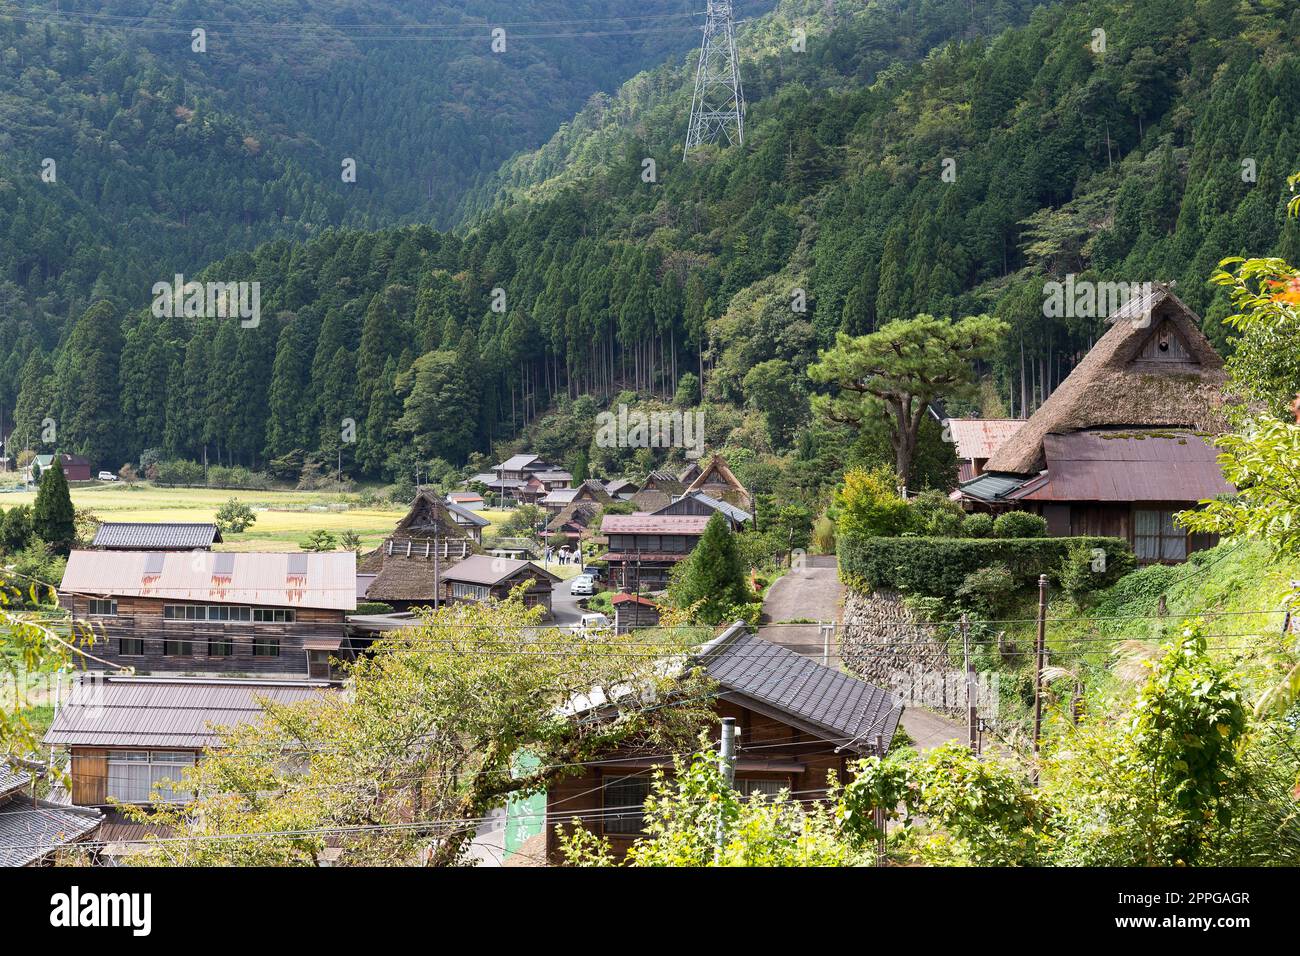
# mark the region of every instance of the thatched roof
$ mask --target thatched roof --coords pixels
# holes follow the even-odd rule
[[[723,500],[744,509],[750,509],[753,502],[749,493],[732,472],[723,456],[717,453],[686,489],[686,493],[701,492],[713,498]]]
[[[642,487],[630,500],[638,511],[651,512],[659,510],[682,496],[685,491],[685,485],[670,473],[663,471],[651,471]]]
[[[1199,328],[1200,319],[1166,287],[1157,284],[1150,295],[1133,301],[1111,317],[1112,326],[1030,419],[988,459],[985,473],[1036,474],[1044,467],[1043,443],[1045,436],[1107,426],[1178,427],[1219,434],[1226,426],[1223,415],[1224,391],[1228,379],[1221,358]]]
[[[480,550],[464,527],[455,520],[445,500],[432,490],[421,488],[408,512],[398,523],[394,531],[378,549],[363,556],[358,565],[358,572],[378,574],[367,590],[367,599],[381,601],[431,601],[437,590],[437,582],[434,572],[434,552],[438,553],[439,568],[444,571],[457,561]]]

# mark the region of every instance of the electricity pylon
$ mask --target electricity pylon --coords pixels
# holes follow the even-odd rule
[[[727,145],[743,144],[744,99],[735,40],[732,0],[708,0],[706,21],[698,66],[684,155],[702,144],[725,140]]]

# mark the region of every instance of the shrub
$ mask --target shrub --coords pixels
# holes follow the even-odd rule
[[[888,467],[881,466],[869,471],[857,469],[846,472],[843,485],[834,493],[838,535],[893,537],[901,534],[908,528],[911,512],[908,503],[899,495],[897,478]]]
[[[359,602],[354,613],[361,615],[372,614],[387,614],[393,612],[393,607],[387,603],[374,601],[376,602]]]
[[[1106,556],[1106,570],[1096,587],[1115,581],[1134,561],[1130,546],[1124,539],[1095,537],[1075,538],[1026,538],[1010,539],[841,537],[838,548],[841,579],[859,590],[892,590],[908,594],[953,599],[971,573],[998,563],[1006,566],[1018,588],[1033,584],[1040,574],[1057,574],[1064,555],[1076,545],[1102,549]]]
[[[1040,516],[1026,512],[1012,511],[1000,515],[994,522],[994,536],[998,538],[1012,539],[1019,538],[1043,538],[1047,536],[1047,521]]]
[[[994,536],[994,520],[991,515],[984,513],[973,513],[966,516],[962,522],[961,532],[963,537],[972,538],[989,538]]]
[[[955,537],[960,536],[964,518],[964,513],[959,505],[942,492],[930,489],[918,494],[910,503],[911,513],[910,529],[919,535],[930,537]]]
[[[1058,566],[1055,576],[1061,588],[1074,597],[1100,588],[1132,570],[1136,563],[1131,553],[1111,556],[1104,549],[1090,546],[1084,542],[1077,542],[1069,548]],[[1112,562],[1118,562],[1121,567],[1112,567]]]
[[[995,618],[1006,608],[1017,589],[1017,583],[1009,568],[999,562],[967,574],[961,586],[956,589],[955,596],[971,605],[986,618]]]

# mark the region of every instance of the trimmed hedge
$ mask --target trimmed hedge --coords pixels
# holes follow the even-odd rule
[[[1034,585],[1043,572],[1055,579],[1061,564],[1072,547],[1082,544],[1089,548],[1102,548],[1106,553],[1106,572],[1098,577],[1097,586],[1105,586],[1136,566],[1132,550],[1125,539],[1106,537],[1000,538],[990,539],[899,537],[840,538],[837,549],[841,580],[860,591],[882,590],[952,599],[969,573],[999,563],[1009,568],[1018,586]]]

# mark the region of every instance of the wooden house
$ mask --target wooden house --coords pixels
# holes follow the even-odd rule
[[[440,571],[465,558],[480,551],[478,540],[482,526],[476,522],[487,520],[458,506],[454,509],[435,492],[429,489],[420,489],[408,512],[379,548],[363,557],[358,566],[359,574],[375,576],[365,588],[365,600],[386,603],[398,611],[435,605]],[[466,515],[473,515],[473,524]]]
[[[52,863],[60,850],[73,849],[77,843],[95,838],[105,815],[96,808],[69,806],[34,796],[32,776],[0,759],[0,867],[21,867],[46,865]]]
[[[547,524],[546,531],[548,535],[560,534],[575,542],[587,534],[591,525],[604,506],[613,503],[601,482],[589,479],[577,487],[572,498]]]
[[[614,629],[616,634],[624,634],[637,629],[658,627],[660,622],[660,609],[656,603],[641,595],[625,592],[621,592],[614,595],[611,601],[614,611]]]
[[[94,476],[94,464],[84,456],[68,453],[59,453],[57,457],[61,463],[66,480],[71,482],[90,481]],[[38,480],[38,475],[42,474],[54,464],[56,454],[38,454],[23,470],[24,479],[28,481]]]
[[[712,498],[722,500],[747,511],[752,511],[753,505],[752,497],[730,469],[724,457],[716,453],[686,487],[685,492],[700,492]]]
[[[832,771],[845,781],[850,761],[885,751],[893,738],[904,708],[895,695],[751,634],[738,622],[717,638],[702,646],[685,666],[701,666],[717,687],[715,715],[736,719],[738,736],[734,786],[743,794],[788,792],[807,803],[824,797]],[[557,829],[579,817],[594,834],[607,838],[616,854],[622,855],[643,832],[643,807],[655,770],[672,769],[672,760],[657,747],[639,748],[629,746],[618,749],[599,762],[552,784],[547,793],[546,854],[553,863],[562,863]],[[583,709],[579,716],[588,720],[588,710],[614,712],[619,702],[595,697],[603,702]]]
[[[714,498],[697,491],[687,493],[675,501],[653,512],[656,515],[692,515],[710,517],[714,512],[722,513],[733,531],[741,530],[753,521],[753,516],[748,512],[728,502]]]
[[[1199,328],[1200,319],[1165,286],[1160,286],[1114,315],[1111,327],[1038,411],[991,455],[981,475],[961,484],[957,496],[968,509],[989,511],[1026,510],[1043,515],[1052,535],[1113,535],[1129,540],[1141,562],[1174,562],[1217,541],[1214,535],[1191,535],[1175,525],[1173,514],[1234,490],[1223,477],[1211,439],[1225,429],[1224,396],[1227,380],[1222,360]]]
[[[675,565],[686,558],[698,543],[709,521],[707,515],[610,515],[604,518],[601,529],[608,542],[608,551],[601,557],[608,565],[610,587],[636,592],[661,590],[667,587],[669,574]]]
[[[332,692],[339,686],[325,681],[258,680],[137,677],[85,675],[73,686],[66,702],[59,708],[43,741],[48,747],[65,749],[69,755],[70,801],[78,807],[101,807],[112,801],[135,805],[184,800],[171,786],[210,749],[220,745],[219,727],[232,729],[261,719],[265,701],[283,705],[313,699]]]
[[[480,602],[506,599],[513,589],[526,582],[531,582],[524,596],[525,607],[543,606],[549,615],[552,610],[552,596],[554,585],[561,580],[558,576],[528,561],[485,555],[472,555],[443,572],[443,600],[449,602]]]
[[[356,557],[352,552],[318,553],[111,551],[75,551],[71,554],[58,592],[60,602],[75,618],[89,622],[96,631],[95,655],[116,665],[135,668],[138,673],[208,673],[329,677],[331,657],[344,652],[344,617],[356,607]]]
[[[456,524],[460,526],[477,545],[482,545],[482,530],[492,524],[488,519],[455,501],[447,500],[446,505],[451,518]]]
[[[655,470],[651,472],[639,490],[632,496],[631,501],[638,511],[652,513],[670,504],[682,496],[686,487],[678,478],[664,471]]]

